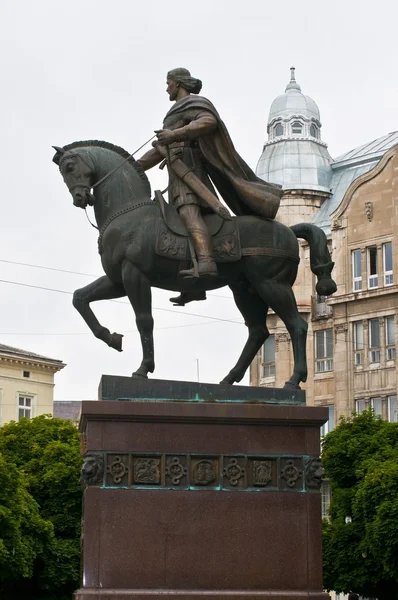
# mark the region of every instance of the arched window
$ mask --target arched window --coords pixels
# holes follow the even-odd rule
[[[275,127],[274,129],[275,137],[279,137],[283,135],[283,125],[280,123],[278,123]]]
[[[318,138],[318,129],[315,124],[311,124],[310,129],[310,135],[313,137]]]
[[[301,134],[303,129],[303,126],[301,122],[299,121],[294,121],[292,124],[292,133],[295,134]]]

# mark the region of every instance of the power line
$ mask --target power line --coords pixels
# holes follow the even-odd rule
[[[73,292],[53,288],[49,288],[44,286],[39,286],[31,284],[0,279],[0,283],[2,283],[26,287],[30,288],[37,289],[70,295],[73,295]],[[203,318],[212,320],[213,321],[227,322],[237,324],[244,325],[243,321],[239,321],[228,319],[224,319],[216,317],[212,317],[208,315],[201,315],[197,313],[184,312],[180,312],[177,314]],[[155,310],[176,314],[176,310],[163,308],[152,306],[152,309]],[[121,300],[112,299],[107,301],[114,302],[129,305],[129,303]]]
[[[40,265],[33,264],[8,260],[4,259],[0,259],[0,262],[21,266],[46,270],[63,273],[89,277],[97,278],[101,277],[97,274],[91,274],[82,272],[78,272],[70,270],[62,269]],[[213,292],[208,292],[210,296],[225,299],[232,300],[231,296],[227,296],[211,293]]]
[[[47,333],[41,332],[0,332],[0,335],[33,336],[69,336],[94,335],[89,331],[85,332],[65,332],[57,333],[51,332]],[[178,325],[154,328],[155,331],[167,330],[172,329],[192,327],[201,326],[209,324],[214,324],[214,321],[205,321],[207,322]],[[135,333],[139,330],[135,329],[136,330],[122,330],[121,334]]]

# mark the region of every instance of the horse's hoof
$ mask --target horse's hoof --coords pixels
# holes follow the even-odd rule
[[[234,381],[228,380],[228,378],[224,378],[221,382],[220,380],[220,385],[233,385]]]
[[[137,371],[132,374],[132,379],[148,379],[148,376],[145,374],[140,373]]]
[[[297,390],[301,390],[300,386],[297,384],[292,383],[288,381],[289,382],[286,382],[283,388],[284,389]]]
[[[123,335],[115,332],[111,334],[108,344],[111,347],[120,352],[122,352],[122,343]]]

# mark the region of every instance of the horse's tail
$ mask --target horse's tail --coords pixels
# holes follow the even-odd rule
[[[334,264],[331,258],[327,245],[327,239],[323,230],[316,226],[308,223],[303,223],[292,226],[291,229],[298,238],[302,238],[306,240],[310,247],[310,264],[311,270],[317,277],[316,291],[319,295],[326,296],[333,294],[337,289],[336,282],[332,279],[331,274]]]

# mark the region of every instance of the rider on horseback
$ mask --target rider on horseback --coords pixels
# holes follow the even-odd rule
[[[252,214],[274,219],[278,208],[282,191],[280,186],[268,184],[257,177],[236,152],[227,130],[211,102],[205,98],[197,95],[201,91],[202,81],[191,77],[189,70],[178,68],[167,73],[167,92],[174,105],[166,115],[162,130],[157,131],[158,141],[154,143],[154,147],[137,161],[146,170],[162,162],[165,156],[155,147],[159,144],[168,148],[169,192],[169,200],[176,207],[192,241],[197,256],[199,276],[217,276],[218,272],[213,256],[212,241],[201,215],[212,210],[199,191],[177,176],[172,167],[173,158],[179,157],[187,168],[214,196],[213,206],[223,206],[218,199],[212,180],[229,208],[237,215]],[[194,277],[194,268],[179,272],[184,277]]]

